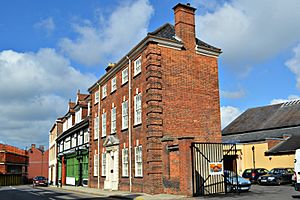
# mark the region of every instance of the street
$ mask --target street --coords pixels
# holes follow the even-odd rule
[[[0,199],[3,200],[57,200],[62,200],[83,199],[99,200],[104,199],[117,200],[124,199],[124,197],[111,196],[111,197],[95,195],[86,193],[79,193],[75,192],[63,191],[59,189],[48,187],[38,187],[34,188],[33,189],[31,185],[21,185],[23,186],[18,186],[0,187]]]

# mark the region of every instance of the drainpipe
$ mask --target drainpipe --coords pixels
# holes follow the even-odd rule
[[[98,164],[97,172],[98,176],[97,175],[98,179],[97,177],[98,190],[100,187],[100,162],[99,163],[100,159],[100,137],[99,133],[100,127],[100,101],[101,97],[100,92],[100,85],[97,81],[99,95],[98,110],[98,134],[97,132],[98,136],[98,149],[97,154],[98,152],[97,158],[98,156],[98,162],[97,160]]]
[[[129,82],[128,99],[128,106],[129,114],[128,112],[129,118],[128,126],[129,140],[129,176],[130,192],[132,192],[132,157],[131,148],[132,150],[131,143],[131,127],[132,129],[131,122],[131,93],[132,89],[131,84],[131,61],[129,57],[127,55],[126,57],[128,60],[128,76]]]

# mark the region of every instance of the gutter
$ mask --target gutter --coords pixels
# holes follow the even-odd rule
[[[129,158],[129,178],[130,192],[132,192],[132,155],[131,151],[132,147],[131,140],[132,131],[131,120],[131,94],[132,90],[131,79],[131,60],[127,55],[126,57],[128,60],[128,75],[129,81],[128,100],[128,115],[129,119],[128,126],[128,132],[129,136],[128,137],[129,143],[128,147],[129,151],[128,150]]]

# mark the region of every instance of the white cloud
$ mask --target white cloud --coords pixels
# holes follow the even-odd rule
[[[34,27],[40,29],[44,30],[49,36],[55,29],[55,24],[52,17],[49,17],[49,18],[42,20],[35,24]]]
[[[227,91],[221,90],[221,97],[231,99],[238,99],[244,97],[246,95],[244,90],[234,91]]]
[[[202,39],[223,49],[223,60],[225,64],[240,72],[248,71],[251,66],[266,60],[287,49],[298,41],[300,37],[300,27],[295,25],[300,17],[300,5],[298,0],[280,1],[282,0],[252,0],[250,1],[236,0],[224,4],[212,13],[207,13],[202,16],[198,15],[196,18],[198,24],[197,35]]]
[[[221,109],[221,125],[222,129],[224,128],[236,118],[237,118],[242,112],[239,108],[231,106],[222,106]]]
[[[297,88],[300,89],[300,43],[293,49],[294,55],[294,57],[285,62],[285,64],[295,75],[296,76]]]
[[[0,140],[10,144],[24,148],[32,143],[47,145],[48,139],[48,134],[52,124],[56,118],[64,115],[67,110],[68,99],[72,98],[75,100],[77,88],[84,92],[96,80],[96,76],[89,74],[84,74],[72,67],[69,61],[52,49],[40,49],[37,53],[30,52],[22,53],[9,50],[0,52],[0,91],[1,95],[0,102]]]
[[[84,25],[75,24],[74,27],[75,32],[78,33],[78,37],[73,40],[69,38],[65,38],[61,40],[60,45],[61,49],[69,56],[77,62],[87,65],[95,65],[106,59],[106,56],[112,56],[116,58],[124,54],[128,51],[147,34],[147,29],[150,18],[154,10],[147,0],[139,0],[129,5],[119,5],[106,21],[102,16],[99,21],[105,24],[99,24],[99,22],[94,24],[89,21],[85,20]]]
[[[298,100],[300,99],[300,97],[296,95],[291,95],[286,99],[275,99],[271,100],[270,104],[273,105],[273,104],[277,104],[284,103],[289,101]]]

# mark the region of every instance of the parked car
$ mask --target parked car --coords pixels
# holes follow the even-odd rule
[[[251,182],[249,180],[245,179],[242,177],[236,174],[235,172],[227,170],[224,170],[224,175],[226,184],[226,188],[227,192],[238,191],[245,191],[245,192],[250,190],[251,186]]]
[[[37,176],[33,178],[33,187],[38,186],[48,186],[48,179],[42,176]]]
[[[295,162],[294,169],[295,169],[294,172],[295,170],[294,177],[295,182],[294,186],[296,191],[300,191],[300,149],[296,149],[295,156],[294,164]]]
[[[261,184],[274,184],[279,185],[285,183],[291,183],[292,177],[294,173],[293,169],[291,168],[274,168],[268,172],[268,174],[261,176],[257,179],[258,183]]]
[[[268,170],[264,168],[257,168],[253,169],[247,169],[243,172],[242,177],[249,180],[253,183],[257,182],[257,180],[259,177],[268,173]]]

